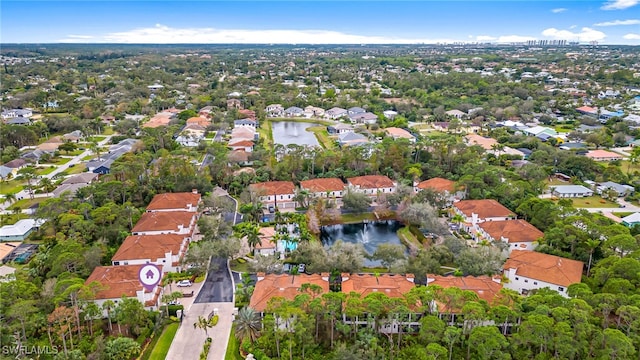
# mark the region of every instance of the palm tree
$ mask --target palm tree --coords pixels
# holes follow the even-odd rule
[[[55,185],[52,182],[50,178],[44,177],[40,180],[40,181],[39,185],[45,193],[50,193],[55,189]]]
[[[234,320],[235,324],[235,336],[238,340],[243,341],[247,339],[252,343],[259,337],[260,333],[261,326],[260,315],[252,308],[248,307],[244,307],[239,310],[238,314]]]
[[[199,328],[205,331],[205,334],[208,338],[208,328],[212,327],[214,326],[210,319],[205,318],[207,317],[199,316],[197,320],[193,325],[194,329]]]
[[[3,196],[4,203],[5,202],[9,202],[10,204],[18,200],[17,199],[16,193],[8,193]]]
[[[112,326],[112,319],[111,321],[112,313],[112,309],[116,308],[115,307],[115,303],[111,300],[108,300],[103,303],[102,307],[106,312],[108,320],[109,329],[110,333],[113,331]]]
[[[458,214],[456,214],[451,218],[451,222],[458,225],[458,229],[459,229],[461,222],[462,224],[465,220],[465,219],[462,215]]]
[[[255,225],[253,225],[246,229],[245,233],[247,240],[247,242],[252,251],[254,250],[257,245],[261,243],[260,235],[261,235],[259,228]]]
[[[592,264],[593,254],[596,248],[600,245],[600,241],[596,239],[590,239],[586,240],[585,244],[589,250],[589,257],[587,271],[587,276],[591,275],[590,274],[590,269]]]

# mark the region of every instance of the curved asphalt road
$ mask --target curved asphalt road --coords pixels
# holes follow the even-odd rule
[[[212,258],[208,273],[205,281],[201,289],[194,302],[195,303],[206,303],[233,302],[233,284],[227,264],[226,259],[218,258]]]

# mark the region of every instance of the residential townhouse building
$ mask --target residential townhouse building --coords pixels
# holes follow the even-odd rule
[[[579,261],[541,253],[533,251],[521,250],[513,250],[503,267],[503,277],[508,280],[503,284],[504,287],[525,295],[531,291],[537,289],[548,288],[557,292],[564,297],[568,297],[567,290],[570,285],[581,282],[584,263]]]
[[[163,234],[161,235],[136,235],[128,236],[111,259],[113,266],[142,265],[149,263],[157,265],[164,272],[179,272],[182,268],[180,263],[186,253],[189,243],[189,237],[184,235],[172,234]]]
[[[388,194],[396,192],[397,183],[386,176],[382,175],[366,175],[363,176],[348,178],[347,183],[348,190],[362,193],[370,196],[375,197],[381,194]]]
[[[149,235],[176,234],[191,237],[193,233],[197,220],[197,213],[185,211],[154,211],[152,212],[145,212],[131,231],[133,235]]]
[[[452,209],[455,214],[461,215],[464,219],[462,226],[467,232],[474,233],[477,229],[477,225],[480,223],[494,221],[503,221],[517,218],[515,214],[495,200],[491,199],[482,199],[480,200],[462,200],[454,203]]]
[[[328,199],[328,200],[337,204],[341,204],[345,189],[345,184],[338,178],[317,178],[319,179],[305,180],[300,182],[300,189],[309,191],[313,197],[319,197]]]
[[[298,295],[303,293],[301,289],[303,284],[311,284],[319,286],[321,290],[320,295],[329,292],[329,273],[313,274],[312,275],[304,274],[291,275],[285,274],[266,274],[261,272],[257,274],[257,278],[252,296],[250,301],[249,306],[258,312],[263,313],[268,310],[268,304],[269,300],[275,297],[281,297],[291,301]]]
[[[296,205],[295,199],[295,186],[293,182],[287,181],[270,181],[261,183],[251,184],[249,187],[250,191],[255,194],[266,208],[273,209],[295,209]]]
[[[128,265],[124,266],[97,266],[84,283],[88,286],[95,282],[99,284],[99,288],[94,294],[93,300],[100,309],[106,301],[113,301],[116,305],[124,298],[134,298],[144,305],[145,309],[156,311],[159,309],[161,298],[163,294],[162,286],[157,285],[150,291],[146,290],[140,282],[139,277],[139,270],[144,265]],[[108,316],[105,309],[102,316]]]
[[[544,235],[544,233],[526,221],[521,219],[497,221],[484,222],[478,225],[478,234],[471,234],[478,241],[482,239],[492,242],[503,242],[508,244],[508,251],[519,250],[533,250],[537,247],[537,243]]]
[[[176,211],[197,212],[202,199],[196,188],[190,192],[169,193],[157,194],[154,197],[147,207],[145,212],[151,212],[168,211],[172,212]]]

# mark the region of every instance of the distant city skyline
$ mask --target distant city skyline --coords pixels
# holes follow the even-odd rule
[[[537,40],[564,40],[568,42],[640,45],[640,0],[560,1],[533,0],[529,1],[325,1],[202,1],[188,2],[166,1],[54,1],[3,0],[1,5],[0,43],[147,43],[306,44],[424,44],[463,42],[473,43],[480,42],[510,43]]]

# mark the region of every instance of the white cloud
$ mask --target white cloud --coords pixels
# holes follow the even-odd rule
[[[502,35],[504,36],[500,36],[497,40],[497,42],[502,43],[511,43],[524,42],[534,40],[538,40],[534,37],[527,36],[513,35]]]
[[[566,11],[569,9],[563,8],[555,8],[550,11],[553,13],[561,13]]]
[[[373,36],[350,34],[328,30],[256,30],[234,29],[198,28],[175,28],[160,24],[151,27],[134,29],[126,31],[109,33],[105,35],[95,37],[95,42],[120,43],[156,43],[160,44],[173,43],[227,43],[250,44],[379,44],[389,43],[409,44],[455,42],[460,40],[450,39],[402,38],[383,36]],[[81,42],[76,38],[70,36],[60,41],[67,42]]]
[[[577,28],[577,25],[572,25],[568,28],[570,29],[574,29]]]
[[[640,19],[629,19],[627,20],[618,20],[603,22],[597,23],[593,25],[596,26],[603,27],[610,26],[619,26],[632,25],[636,25],[640,24]]]
[[[629,40],[640,40],[640,34],[639,34],[634,33],[624,34],[623,38]]]
[[[602,10],[620,10],[635,6],[639,3],[640,3],[640,0],[610,0],[601,7]]]
[[[543,36],[558,40],[564,40],[585,42],[596,41],[600,41],[606,38],[606,34],[600,31],[592,29],[587,27],[583,27],[580,32],[574,32],[567,30],[560,30],[555,28],[551,28],[545,29],[542,33]]]
[[[483,35],[479,35],[477,36],[476,37],[476,41],[484,42],[493,41],[497,40],[497,38],[493,36]]]

